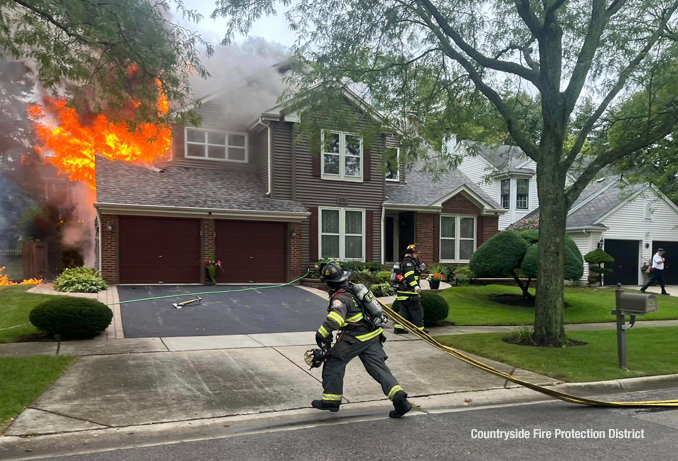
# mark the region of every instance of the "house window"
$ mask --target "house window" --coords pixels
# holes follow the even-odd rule
[[[528,199],[529,195],[529,179],[517,179],[516,209],[528,209],[529,201]]]
[[[337,208],[320,208],[319,233],[320,240],[319,245],[319,258],[329,257],[344,260],[364,260],[365,248],[365,224],[364,220],[365,216],[364,210]]]
[[[644,212],[644,219],[649,221],[653,220],[653,216],[654,210],[652,207],[652,203],[651,202],[647,202],[645,203]]]
[[[211,160],[239,162],[247,162],[247,134],[243,133],[232,133],[221,131],[186,128],[185,137],[186,141],[185,152],[186,158],[195,158]]]
[[[400,148],[392,148],[386,150],[386,181],[391,181],[398,182],[399,180],[400,153]]]
[[[472,216],[440,215],[440,262],[468,262],[476,248],[476,217]]]
[[[363,147],[362,137],[357,136],[349,133],[326,131],[322,131],[322,175],[323,179],[335,179],[351,181],[362,181]]]
[[[510,179],[505,179],[501,181],[501,206],[505,209],[510,209]]]

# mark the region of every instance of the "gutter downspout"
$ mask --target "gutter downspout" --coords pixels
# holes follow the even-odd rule
[[[95,207],[98,223],[97,234],[95,237],[97,241],[97,247],[96,251],[98,252],[97,265],[96,269],[100,271],[102,270],[102,229],[103,224],[100,213],[99,209]]]

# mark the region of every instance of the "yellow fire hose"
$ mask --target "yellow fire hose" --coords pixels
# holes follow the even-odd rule
[[[535,391],[563,401],[577,404],[597,406],[616,407],[620,406],[629,407],[669,407],[678,406],[678,400],[648,401],[637,401],[621,402],[613,401],[609,402],[579,397],[552,389],[534,384],[517,378],[507,373],[497,369],[475,359],[452,347],[441,344],[430,335],[420,330],[413,324],[401,316],[378,299],[377,300],[389,317],[404,327],[420,339],[439,350],[468,364],[492,374]]]

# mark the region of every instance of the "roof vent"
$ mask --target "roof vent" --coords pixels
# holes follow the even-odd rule
[[[348,201],[347,197],[338,197],[337,200],[337,204],[340,205],[348,205]]]

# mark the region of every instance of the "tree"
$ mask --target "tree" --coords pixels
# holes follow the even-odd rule
[[[584,256],[584,260],[590,265],[595,263],[595,266],[589,268],[589,271],[598,275],[593,278],[594,281],[602,286],[603,280],[603,274],[608,274],[613,272],[612,268],[603,267],[603,264],[612,263],[614,262],[614,258],[608,254],[603,249],[599,248],[588,253]]]
[[[200,35],[168,20],[172,3],[187,18],[197,22],[201,18],[199,14],[184,7],[182,0],[119,0],[111,1],[89,0],[0,0],[0,55],[24,61],[34,69],[37,79],[43,88],[57,92],[67,85],[78,88],[79,102],[98,112],[108,107],[115,109],[125,106],[130,99],[141,104],[135,113],[141,120],[155,121],[163,117],[157,109],[159,87],[170,103],[183,105],[190,101],[189,76],[193,73],[206,78],[207,72],[200,61],[201,47],[209,56],[212,52],[212,46],[201,39]],[[196,120],[196,113],[190,112],[172,114],[182,120],[187,117]]]
[[[298,0],[288,13],[289,24],[299,33],[294,52],[309,63],[311,70],[300,79],[302,88],[328,88],[344,85],[364,89],[363,94],[397,125],[403,126],[406,113],[415,112],[421,121],[420,134],[445,153],[445,136],[454,132],[458,109],[479,96],[488,99],[502,118],[512,141],[536,162],[540,211],[539,267],[534,339],[538,344],[557,345],[564,344],[563,304],[566,213],[585,187],[603,167],[666,138],[678,123],[678,108],[667,101],[663,112],[634,114],[628,122],[644,126],[645,130],[630,130],[627,135],[614,140],[607,138],[608,116],[639,88],[638,82],[662,61],[673,61],[677,53],[667,44],[676,37],[674,16],[678,0],[453,0],[443,1],[425,0],[346,1]],[[213,16],[229,17],[226,42],[237,33],[246,33],[257,18],[274,12],[276,3],[289,5],[291,0],[219,0]],[[583,153],[591,157],[572,186],[566,187],[567,172]],[[531,136],[529,112],[536,106],[539,112],[539,138]],[[536,96],[531,102],[508,104],[509,98],[527,89]],[[422,155],[422,150],[405,143],[402,150],[409,155]]]

